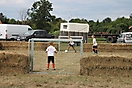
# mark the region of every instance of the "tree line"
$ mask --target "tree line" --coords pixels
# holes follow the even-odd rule
[[[34,2],[30,8],[25,11],[20,11],[19,15],[20,13],[21,20],[16,20],[12,18],[7,18],[1,11],[0,16],[0,21],[1,19],[2,23],[9,24],[24,24],[29,25],[34,29],[42,29],[47,31],[56,35],[59,35],[60,29],[60,23],[64,22],[68,22],[67,21],[61,18],[57,18],[56,16],[51,14],[51,11],[53,11],[52,4],[47,0],[40,0],[35,2]],[[89,32],[90,34],[97,33],[103,33],[120,34],[118,33],[129,31],[129,28],[132,24],[132,12],[129,17],[129,18],[122,17],[118,18],[117,19],[112,21],[113,20],[109,17],[106,18],[101,21],[97,20],[98,21],[83,19],[85,18],[78,18],[70,19],[69,23],[70,22],[75,23],[85,23],[89,24]]]

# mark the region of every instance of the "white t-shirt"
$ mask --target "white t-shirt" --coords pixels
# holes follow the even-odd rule
[[[50,45],[51,46],[47,47],[46,52],[47,50],[48,56],[54,56],[54,51],[56,51],[55,47],[54,47]]]
[[[97,42],[95,38],[93,38],[93,46],[97,46]]]
[[[70,44],[73,45],[74,45],[74,43],[71,37],[70,40]]]

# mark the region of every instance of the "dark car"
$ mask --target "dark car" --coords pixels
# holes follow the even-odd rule
[[[54,38],[54,35],[52,34],[48,34],[46,30],[29,30],[31,31],[27,31],[27,32],[22,35],[24,36],[19,36],[17,40],[26,41],[27,41],[32,38]]]

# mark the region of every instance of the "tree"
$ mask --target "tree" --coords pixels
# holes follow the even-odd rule
[[[121,32],[125,32],[128,31],[128,25],[124,23],[121,23],[117,24],[117,26]]]
[[[108,17],[104,19],[103,22],[104,23],[110,23],[111,22],[111,18]]]
[[[22,22],[22,24],[26,24],[27,22],[28,14],[27,13],[27,9],[23,9],[19,11],[20,18]]]
[[[88,23],[88,21],[87,20],[83,18],[84,19],[75,18],[77,19],[72,19],[68,22],[79,23]]]
[[[51,28],[50,32],[54,34],[56,38],[58,35],[59,37],[60,31],[60,25],[62,22],[66,22],[67,21],[60,19],[62,18],[57,18],[54,16],[52,16],[52,20],[51,25],[50,23]]]
[[[12,24],[16,24],[17,23],[15,19],[9,19],[8,23]]]
[[[7,23],[6,20],[7,20],[6,16],[2,13],[0,13],[0,21],[3,23]]]
[[[34,22],[32,23],[36,25],[36,28],[40,29],[44,29],[48,31],[50,31],[49,28],[50,30],[50,25],[51,19],[52,15],[51,17],[50,11],[54,10],[53,9],[52,6],[52,2],[51,4],[48,0],[42,0],[34,2],[31,8],[27,10],[29,11],[27,12],[31,20],[31,22]]]
[[[132,12],[130,15],[130,19],[132,19]]]

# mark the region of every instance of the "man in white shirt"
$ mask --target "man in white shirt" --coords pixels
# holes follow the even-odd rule
[[[97,42],[94,36],[94,35],[91,36],[93,40],[93,43],[92,47],[93,45],[93,50],[94,54],[98,54],[97,47],[98,49],[97,45],[98,46]]]
[[[57,70],[55,68],[54,57],[54,53],[57,53],[57,51],[53,45],[53,42],[50,42],[50,46],[47,47],[46,52],[47,54],[48,52],[48,59],[47,70],[49,70],[50,65],[50,61],[52,61],[52,66],[53,70]]]

